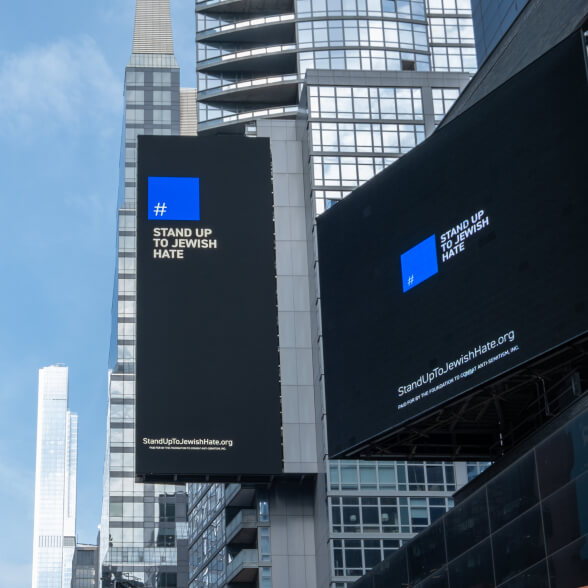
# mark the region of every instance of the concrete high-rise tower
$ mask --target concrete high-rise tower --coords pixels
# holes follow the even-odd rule
[[[72,561],[75,548],[76,512],[77,434],[78,416],[68,410],[68,367],[61,365],[53,365],[39,370],[37,431],[35,489],[33,563],[32,588],[70,588],[72,573]]]
[[[261,118],[296,118],[306,71],[313,70],[380,72],[381,76],[394,72],[475,72],[476,66],[470,0],[270,0],[259,2],[248,0],[196,0],[197,28],[198,132],[229,125],[241,124]]]
[[[137,0],[131,57],[125,71],[125,111],[121,150],[118,210],[118,253],[114,294],[112,335],[110,360],[107,435],[100,541],[100,561],[103,586],[113,586],[115,581],[124,580],[138,586],[153,588],[173,588],[187,585],[186,508],[186,486],[143,484],[136,484],[134,479],[135,397],[135,347],[136,253],[135,224],[137,135],[174,135],[190,131],[190,124],[180,125],[180,109],[185,107],[190,113],[190,92],[180,99],[180,74],[173,47],[169,0]]]

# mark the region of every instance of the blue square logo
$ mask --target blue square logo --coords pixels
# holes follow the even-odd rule
[[[401,263],[401,267],[403,291],[404,293],[439,272],[438,267],[436,241],[434,234],[429,237],[404,253],[400,255]]]
[[[196,221],[200,220],[199,178],[181,177],[148,177],[148,220],[171,220]]]

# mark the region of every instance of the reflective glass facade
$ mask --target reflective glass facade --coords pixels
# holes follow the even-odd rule
[[[73,566],[71,588],[97,588],[100,586],[98,560],[98,546],[94,545],[77,545],[75,551],[73,562]]]
[[[100,542],[101,573],[104,586],[113,586],[115,580],[130,579],[147,588],[175,588],[187,583],[186,515],[187,496],[185,486],[142,484],[135,483],[134,461],[135,409],[136,239],[135,219],[137,148],[137,136],[141,134],[162,135],[177,135],[180,131],[180,106],[179,69],[173,53],[169,15],[169,2],[160,0],[138,0],[135,26],[134,51],[125,72],[125,111],[121,150],[120,169],[116,279],[114,293],[112,339],[110,358],[108,420]]]
[[[68,411],[68,367],[61,365],[55,365],[39,369],[35,497],[32,587],[37,588],[69,588],[72,576],[72,563],[75,547],[77,448],[77,415]]]
[[[357,588],[384,586],[391,588],[403,586],[421,587],[458,585],[463,588],[508,587],[559,588],[585,585],[588,577],[588,445],[585,440],[588,429],[588,411],[585,400],[582,407],[568,422],[519,458],[462,501],[452,510],[358,583]]]
[[[420,143],[430,134],[451,106],[469,79],[465,73],[415,73],[399,72],[383,78],[371,72],[349,73],[329,78],[318,72],[310,72],[304,90],[306,94],[301,101],[307,112],[311,183],[316,216],[321,213]]]
[[[225,0],[201,0],[196,2],[197,21],[198,124],[200,130],[264,117],[291,117],[295,115],[304,74],[309,69],[374,71],[389,72],[404,71],[475,72],[476,64],[470,4],[469,0],[293,0],[267,2],[253,8],[246,2],[229,2]]]

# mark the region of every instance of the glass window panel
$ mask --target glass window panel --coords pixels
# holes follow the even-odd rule
[[[367,489],[375,489],[377,485],[376,482],[376,464],[372,465],[360,465],[360,487]]]
[[[520,517],[493,535],[492,540],[497,585],[518,574],[520,570],[526,569],[545,556],[543,534],[540,510],[538,505],[530,511]]]
[[[543,502],[543,519],[546,536],[547,553],[550,554],[554,552],[583,535],[588,534],[588,473],[571,483],[552,495]]]
[[[536,451],[537,459],[539,480],[542,497],[546,497],[559,488],[588,470],[588,444],[584,442],[585,436],[584,431],[588,430],[588,412],[577,417],[562,430],[555,434],[538,447]]]
[[[509,581],[500,585],[500,588],[549,588],[549,583],[548,574],[546,561],[543,561],[536,565]]]
[[[530,453],[518,461],[512,466],[489,483],[487,489],[491,525],[493,531],[499,528],[513,519],[536,503],[538,499],[534,454]]]
[[[365,565],[366,571],[374,567],[382,560],[381,551],[373,549],[368,549],[364,551]]]
[[[358,485],[357,474],[357,469],[355,465],[350,466],[348,465],[341,465],[341,485],[342,489],[357,489]]]
[[[588,536],[585,536],[553,555],[548,561],[550,579],[552,588],[578,587],[585,586],[588,578]]]
[[[427,465],[426,467],[428,490],[444,490],[444,479],[442,466],[432,465]]]
[[[446,481],[447,485],[455,485],[455,475],[454,466],[452,465],[445,465],[445,471]]]
[[[447,572],[446,568],[436,571],[428,578],[419,584],[419,588],[448,588],[448,581]]]
[[[462,503],[455,506],[445,519],[445,532],[447,539],[447,546],[449,559],[452,560],[462,553],[489,535],[489,529],[488,514],[486,504],[486,494],[484,488]]]
[[[338,465],[336,464],[330,464],[329,472],[330,476],[330,485],[331,489],[339,489],[339,472]]]
[[[396,474],[394,466],[388,466],[380,464],[378,468],[380,488],[390,488],[395,487],[396,483]]]
[[[123,509],[123,504],[120,502],[111,502],[110,505],[110,516],[115,518],[122,517]],[[114,455],[116,454],[111,454]]]
[[[427,577],[433,572],[440,569],[445,562],[445,539],[441,523],[436,523],[416,537],[408,544],[407,549],[409,564],[409,569],[411,578],[415,583]]]
[[[492,588],[495,586],[494,581],[494,575],[492,565],[492,557],[490,540],[486,539],[484,542],[467,552],[465,555],[451,563],[449,567],[449,572],[451,583],[457,586],[474,586],[477,588]]]

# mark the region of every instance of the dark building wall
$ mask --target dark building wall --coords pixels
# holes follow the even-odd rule
[[[475,33],[476,51],[478,63],[482,64],[503,36],[529,0],[471,0],[472,12]]]
[[[588,5],[585,0],[531,0],[518,17],[480,68],[441,123],[440,127],[445,125],[537,59],[576,30],[581,27],[588,17]],[[495,0],[485,0],[491,4]]]
[[[572,411],[567,422],[458,505],[446,515],[354,584],[354,588],[416,588],[456,586],[463,588],[478,588],[528,586],[540,588],[584,585],[588,576],[588,398],[584,398]]]

